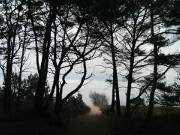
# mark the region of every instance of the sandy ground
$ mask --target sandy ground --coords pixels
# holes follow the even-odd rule
[[[85,115],[80,116],[70,121],[66,128],[65,129],[63,135],[110,135],[109,123],[107,118],[103,115],[98,113],[100,112],[98,111],[99,112],[95,114],[94,112],[89,113]]]

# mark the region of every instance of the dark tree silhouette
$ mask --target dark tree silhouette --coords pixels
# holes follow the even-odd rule
[[[24,2],[20,1],[16,2],[14,1],[10,1],[4,0],[6,1],[1,1],[1,9],[4,14],[3,13],[2,20],[3,26],[1,30],[1,37],[4,45],[3,45],[6,53],[3,55],[5,56],[4,58],[6,61],[6,66],[4,72],[4,86],[5,84],[4,91],[4,110],[8,113],[11,107],[12,99],[11,83],[12,85],[11,78],[13,70],[13,65],[17,56],[17,54],[21,46],[18,42],[18,36],[22,29],[22,27],[21,27],[24,14],[22,14]]]
[[[111,57],[111,62],[113,71],[112,86],[112,96],[111,111],[114,111],[116,106],[116,109],[117,113],[120,117],[121,115],[120,99],[119,92],[118,76],[117,69],[117,61],[116,59],[117,55],[115,47],[116,49],[115,35],[116,31],[118,31],[121,26],[122,20],[121,22],[121,17],[123,17],[124,10],[123,7],[124,1],[120,1],[114,0],[110,2],[111,1],[106,1],[98,0],[95,6],[95,15],[98,19],[101,25],[102,23],[103,27],[101,30],[101,31],[103,34],[103,38],[105,41],[105,48],[108,48],[103,51],[103,52],[107,54]],[[107,49],[109,53],[107,53]]]
[[[59,1],[53,1],[49,2],[49,1],[46,3],[49,8],[47,22],[46,20],[45,28],[45,32],[43,37],[42,50],[42,56],[41,63],[39,69],[39,78],[37,90],[35,96],[35,107],[36,111],[40,112],[42,111],[42,107],[45,91],[45,86],[47,77],[49,61],[49,52],[51,41],[50,42],[51,36],[52,25],[56,18],[59,3]]]

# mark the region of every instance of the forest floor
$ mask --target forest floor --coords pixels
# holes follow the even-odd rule
[[[25,115],[23,114],[14,117],[13,115],[11,118],[2,117],[1,115],[0,120],[0,135],[111,135],[110,131],[110,127],[109,120],[107,116],[100,113],[94,113],[90,112],[86,114],[81,115],[77,117],[66,120],[63,126],[56,127],[53,124],[50,119],[43,119],[43,118],[36,115],[31,112],[30,112]]]
[[[58,127],[53,125],[50,119],[45,119],[39,116],[32,112],[29,111],[25,113],[20,113],[18,116],[10,118],[2,117],[1,115],[0,120],[0,135],[167,135],[171,134],[175,135],[178,134],[180,127],[180,119],[179,115],[177,116],[163,116],[155,117],[153,121],[152,122],[148,124],[143,121],[144,120],[134,119],[130,121],[118,120],[114,117],[100,113],[89,113],[67,120],[66,121],[63,126]]]

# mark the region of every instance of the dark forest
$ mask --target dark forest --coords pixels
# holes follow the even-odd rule
[[[169,48],[179,44],[180,34],[180,0],[0,0],[0,74],[3,81],[0,87],[0,135],[54,135],[58,134],[67,135],[111,135],[130,134],[135,135],[170,134],[179,132],[180,124],[180,52],[170,53]],[[99,109],[100,114],[91,114],[92,108],[83,101],[83,95],[79,92],[81,89],[93,75],[93,73],[89,74],[88,63],[101,58],[104,62],[103,68],[108,68],[112,71],[111,77],[105,81],[111,86],[111,97],[94,91],[88,95],[92,101],[93,105]],[[73,85],[70,91],[66,92],[66,87],[69,76],[74,75],[77,67],[77,77],[79,81],[75,88]],[[121,103],[122,98],[121,89],[122,78],[127,85],[125,87],[126,94],[125,105]],[[173,83],[169,83],[167,73],[173,70],[178,75]],[[29,61],[33,61],[35,68],[31,68]],[[111,101],[107,102],[110,97]]]

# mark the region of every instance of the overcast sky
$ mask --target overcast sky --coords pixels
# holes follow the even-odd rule
[[[83,96],[84,101],[89,105],[91,105],[91,102],[89,98],[89,93],[95,91],[99,93],[102,93],[108,96],[109,102],[111,101],[111,86],[104,81],[109,78],[112,72],[112,70],[103,68],[102,67],[101,65],[105,65],[101,57],[96,59],[88,62],[88,72],[89,74],[93,73],[93,77],[88,80],[88,83],[81,88],[80,92]],[[64,95],[65,95],[76,86],[79,79],[78,79],[77,75],[73,74],[72,73],[69,77],[68,81],[68,85],[67,85],[65,90],[64,91]],[[30,59],[27,65],[27,67],[30,69],[27,69],[27,73],[24,73],[24,77],[27,77],[28,75],[28,74],[32,73],[32,74],[36,72],[35,54],[32,53],[28,55],[30,55]],[[175,45],[168,47],[165,49],[163,49],[163,52],[168,53],[176,53],[180,52],[180,46],[179,48],[180,42],[180,41],[175,44]],[[167,80],[169,83],[173,83],[174,80],[176,76],[176,72],[173,70],[171,70],[166,74]],[[124,104],[125,104],[125,99],[126,89],[124,88],[120,88],[121,103]],[[126,82],[122,82],[120,79],[119,82],[120,86],[122,86],[126,87]],[[2,85],[3,77],[2,72],[0,72],[0,82]],[[50,85],[52,83],[52,79],[49,74],[48,81]]]

